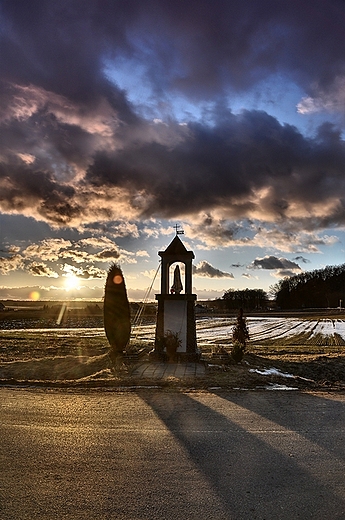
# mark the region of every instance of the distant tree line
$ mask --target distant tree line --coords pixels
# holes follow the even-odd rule
[[[267,300],[268,300],[266,292],[261,289],[250,289],[240,290],[228,289],[224,294],[222,298],[222,302],[225,308],[230,309],[237,309],[241,308],[247,310],[256,310],[265,309],[267,306]]]
[[[304,272],[294,276],[279,281],[272,289],[275,294],[276,306],[282,309],[313,308],[339,307],[341,299],[344,306],[345,290],[345,264],[338,266],[328,266],[323,269],[314,270],[309,272]]]

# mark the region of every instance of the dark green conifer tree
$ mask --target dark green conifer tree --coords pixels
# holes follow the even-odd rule
[[[114,363],[118,357],[122,355],[126,347],[129,342],[131,330],[130,314],[130,310],[124,278],[121,268],[117,264],[113,264],[109,269],[106,281],[104,299],[104,325],[106,336],[110,345],[110,358]]]

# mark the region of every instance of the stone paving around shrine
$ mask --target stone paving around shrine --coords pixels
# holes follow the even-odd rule
[[[141,362],[135,368],[131,375],[145,378],[162,379],[170,377],[175,377],[179,378],[184,377],[193,377],[206,375],[205,374],[206,369],[204,364],[200,363],[163,363]]]

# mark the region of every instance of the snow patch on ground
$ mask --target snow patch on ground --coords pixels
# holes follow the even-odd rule
[[[291,374],[284,373],[279,370],[275,368],[270,368],[268,369],[249,369],[249,372],[256,373],[266,376],[276,376],[288,378],[295,378],[295,376]]]
[[[298,390],[298,388],[296,387],[289,387],[285,385],[277,384],[271,384],[267,386],[266,385],[265,390],[281,390],[285,391],[294,390]]]
[[[250,339],[252,343],[258,343],[263,340],[289,338],[303,334],[306,341],[311,340],[314,336],[319,335],[326,337],[332,336],[336,333],[345,340],[345,320],[341,319],[335,319],[305,320],[297,318],[255,317],[248,317],[247,322],[250,334]],[[207,320],[203,320],[202,329],[199,328],[197,322],[197,337],[201,342],[210,343],[212,338],[214,343],[225,338],[231,339],[232,335],[232,330],[234,323],[230,320],[221,322],[220,320],[217,327],[207,327]]]

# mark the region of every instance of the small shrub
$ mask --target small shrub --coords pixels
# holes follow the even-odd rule
[[[219,345],[214,345],[216,346],[212,346],[212,354],[219,355],[227,355],[228,353],[224,347],[225,346]]]
[[[182,341],[179,337],[179,333],[177,332],[172,332],[171,330],[167,330],[164,337],[164,343],[166,351],[168,357],[168,361],[173,362],[177,361],[177,351],[178,349],[181,345]]]
[[[237,363],[241,361],[243,358],[245,350],[245,346],[239,342],[237,340],[235,343],[234,341],[233,347],[231,351],[231,356],[233,360]]]

